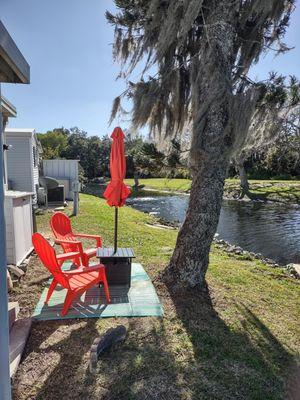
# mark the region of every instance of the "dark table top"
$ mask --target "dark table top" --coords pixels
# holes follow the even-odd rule
[[[100,247],[102,248],[97,248],[97,250],[96,257],[101,258],[135,258],[135,255],[133,249],[129,248],[118,248],[116,253],[114,253],[114,248],[106,248]]]

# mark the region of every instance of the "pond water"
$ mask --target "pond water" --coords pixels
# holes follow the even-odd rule
[[[300,263],[300,207],[294,206],[282,205],[274,203],[263,203],[225,200],[224,199],[217,231],[219,237],[246,250],[262,254],[266,257],[270,258],[281,264],[296,263]],[[128,204],[137,209],[145,212],[149,212],[170,222],[183,222],[190,197],[182,195],[153,196],[146,195],[146,197],[139,197],[128,199]]]

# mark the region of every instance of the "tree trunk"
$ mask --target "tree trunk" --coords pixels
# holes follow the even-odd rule
[[[250,188],[249,189],[249,184],[246,172],[244,165],[244,161],[243,158],[239,157],[236,161],[237,168],[239,173],[240,181],[241,193],[240,191],[239,198],[241,199],[246,195],[248,195]]]
[[[223,190],[228,164],[228,160],[223,158],[222,160],[199,160],[199,169],[194,175],[191,189],[189,205],[184,222],[180,230],[177,240],[176,246],[168,270],[174,279],[181,284],[192,287],[204,285],[205,277],[209,262],[209,252],[212,241],[217,228],[222,202]]]
[[[224,1],[215,1],[211,6],[211,13],[206,20],[207,42],[203,44],[199,58],[193,61],[192,72],[193,86],[192,99],[194,112],[193,117],[193,128],[190,161],[191,170],[193,179],[191,189],[189,204],[185,220],[180,230],[174,252],[167,270],[167,277],[177,282],[182,286],[195,287],[205,286],[205,276],[209,262],[209,252],[218,223],[221,207],[225,179],[234,142],[235,129],[232,122],[235,113],[234,108],[234,98],[231,83],[232,62],[234,49],[234,21],[235,10]]]
[[[139,175],[136,171],[134,174],[134,188],[137,189],[138,189],[139,183]]]
[[[242,157],[240,157],[236,160],[236,164],[239,172],[241,190],[239,195],[239,199],[243,199],[246,195],[250,200],[253,200],[266,201],[266,195],[264,194],[256,194],[251,192],[246,172],[244,165],[244,161]]]

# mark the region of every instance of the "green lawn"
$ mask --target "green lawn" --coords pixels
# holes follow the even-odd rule
[[[45,400],[63,399],[116,400],[168,399],[173,400],[227,399],[268,400],[285,398],[287,389],[291,392],[297,390],[296,365],[300,349],[299,336],[300,294],[299,281],[287,276],[282,269],[268,267],[255,260],[247,260],[237,256],[230,256],[215,247],[212,251],[209,270],[207,276],[208,292],[199,293],[192,290],[183,292],[164,282],[160,274],[172,252],[177,234],[176,230],[158,229],[147,225],[155,221],[152,217],[125,206],[120,211],[120,245],[133,247],[137,255],[137,261],[142,262],[153,281],[165,310],[164,318],[126,318],[58,321],[34,323],[24,359],[14,380],[14,400],[36,399]],[[103,200],[91,195],[81,195],[79,216],[72,218],[73,230],[101,234],[105,245],[111,245],[113,240],[113,209],[109,208]],[[129,330],[126,341],[104,356],[99,363],[99,374],[91,375],[88,371],[89,349],[96,336],[121,323]],[[38,260],[34,259],[25,278],[12,295],[28,312],[32,310],[41,292],[47,275]],[[48,224],[51,213],[38,217],[38,227],[40,231],[49,234]]]
[[[158,178],[151,178],[147,179],[139,179],[140,186],[141,185],[145,185],[146,188],[149,188],[159,190],[164,190],[175,191],[184,192],[190,190],[191,180],[187,179],[178,179]],[[126,183],[131,186],[135,184],[133,179],[126,179]]]
[[[268,180],[249,180],[251,192],[255,194],[264,195],[266,200],[285,202],[300,204],[300,181]],[[149,178],[151,179],[140,179],[139,183],[149,189],[154,189],[158,191],[185,192],[190,191],[191,181],[186,179]],[[227,179],[225,184],[224,195],[228,198],[239,193],[239,179]],[[126,182],[129,186],[134,184],[133,179],[127,179]]]

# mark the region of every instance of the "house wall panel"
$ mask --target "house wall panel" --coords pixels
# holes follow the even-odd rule
[[[33,199],[33,203],[36,203],[37,199],[37,187],[39,183],[39,169],[38,165],[39,160],[38,145],[35,133],[33,129],[6,129],[4,135],[6,143],[12,146],[10,150],[6,152],[7,162],[7,174],[8,180],[11,184],[8,188],[13,190],[30,192],[34,193]],[[35,150],[36,157],[33,156],[34,148]],[[34,162],[35,158],[37,162]]]
[[[61,181],[68,181],[69,183],[68,185],[64,185],[65,187],[65,195],[67,199],[73,200],[74,196],[72,189],[71,191],[72,186],[72,182],[79,180],[78,174],[79,168],[78,164],[79,164],[78,160],[64,160],[56,159],[54,160],[43,160],[43,171],[45,176],[49,176]]]
[[[13,147],[7,152],[7,171],[8,181],[10,181],[12,185],[13,190],[33,192],[33,182],[32,178],[31,157],[30,158],[31,151],[31,142],[30,138],[24,138],[6,136],[6,143]]]

